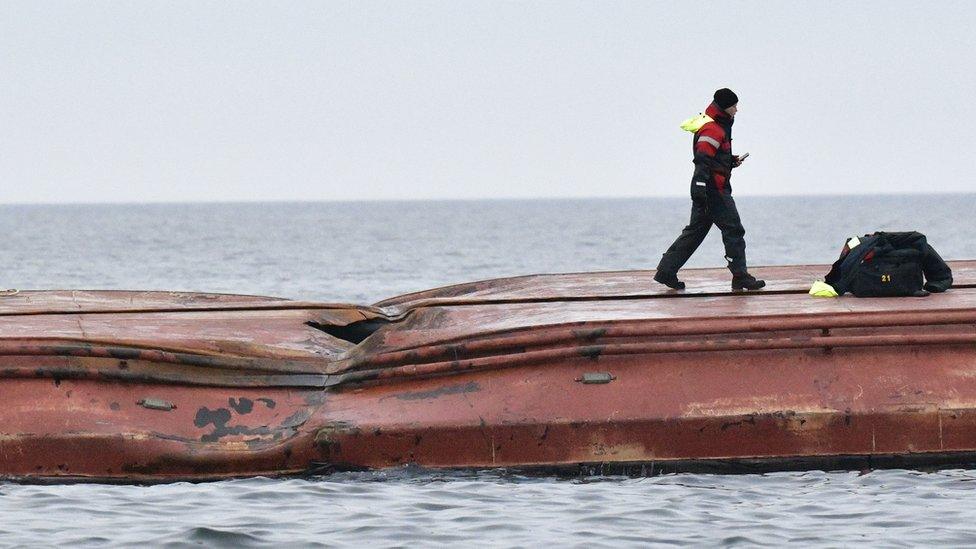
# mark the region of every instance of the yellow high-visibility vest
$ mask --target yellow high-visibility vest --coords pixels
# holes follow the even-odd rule
[[[707,123],[714,121],[711,117],[700,112],[698,115],[689,118],[681,123],[680,127],[684,130],[693,133],[697,133],[700,128]]]

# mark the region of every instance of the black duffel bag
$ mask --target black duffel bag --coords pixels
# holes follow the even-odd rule
[[[932,292],[941,292],[948,289],[952,282],[951,271],[939,255],[928,243],[924,234],[914,232],[877,232],[863,237],[855,246],[851,247],[853,239],[847,240],[840,257],[833,265],[825,280],[840,295],[848,291],[859,297],[925,296]]]
[[[912,296],[920,295],[923,290],[924,280],[920,258],[921,254],[916,250],[893,250],[887,251],[882,248],[871,257],[865,259],[856,271],[850,285],[850,290],[856,297],[879,297]]]

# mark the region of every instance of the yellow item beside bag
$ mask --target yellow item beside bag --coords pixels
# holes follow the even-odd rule
[[[816,297],[838,297],[838,294],[833,287],[821,281],[815,281],[809,291],[809,295]]]

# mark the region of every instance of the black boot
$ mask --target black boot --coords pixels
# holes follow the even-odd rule
[[[675,273],[667,273],[659,271],[654,274],[654,280],[672,289],[679,290],[685,289],[685,283],[679,280]]]
[[[758,279],[747,273],[743,273],[739,274],[734,274],[731,285],[733,290],[757,290],[763,288],[765,285],[765,281]]]

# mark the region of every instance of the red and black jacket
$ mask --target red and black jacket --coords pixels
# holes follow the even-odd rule
[[[694,162],[696,167],[693,185],[704,180],[721,193],[726,194],[731,193],[730,177],[734,162],[734,158],[731,151],[731,132],[734,118],[713,102],[707,107],[705,114],[714,120],[703,125],[694,135],[693,144]]]

